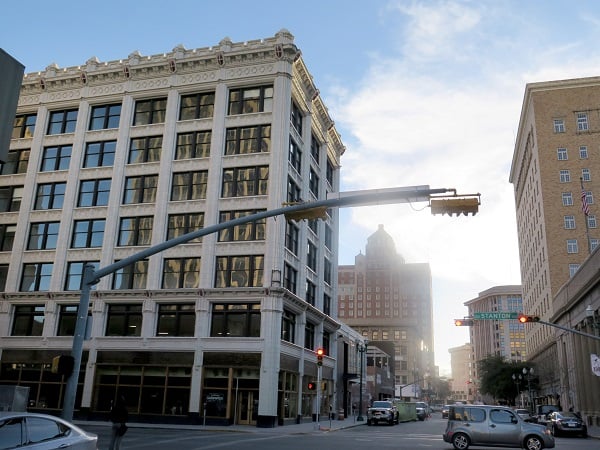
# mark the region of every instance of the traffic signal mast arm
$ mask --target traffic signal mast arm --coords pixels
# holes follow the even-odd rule
[[[596,340],[600,340],[600,336],[598,336],[567,327],[553,323],[548,322],[541,320],[536,316],[529,316],[521,315],[527,317],[531,317],[538,320],[528,320],[522,323],[531,322],[546,325],[553,327],[572,333],[581,335]],[[521,322],[521,317],[519,319]]]

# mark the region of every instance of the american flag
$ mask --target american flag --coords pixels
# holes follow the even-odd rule
[[[587,217],[589,214],[589,206],[587,202],[587,192],[584,190],[582,190],[581,196],[582,206],[582,210]]]

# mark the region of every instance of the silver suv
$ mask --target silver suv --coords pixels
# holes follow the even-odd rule
[[[393,424],[399,423],[399,413],[396,407],[393,402],[389,401],[374,401],[371,407],[367,411],[367,425],[376,424],[380,422],[384,422],[390,425],[395,425]]]
[[[510,408],[501,406],[477,405],[450,405],[447,427],[443,435],[443,441],[450,443],[458,450],[465,450],[471,446],[490,446],[523,448],[527,450],[540,450],[544,448],[555,448],[555,442],[550,430],[541,425],[526,422],[521,418]]]

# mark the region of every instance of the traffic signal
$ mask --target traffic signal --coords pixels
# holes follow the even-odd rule
[[[464,198],[439,198],[430,200],[431,213],[434,215],[439,214],[447,214],[451,216],[455,213],[458,217],[462,214],[468,216],[470,212],[473,216],[478,212],[478,208],[480,204],[480,200],[479,197],[470,197]]]
[[[319,207],[309,208],[302,210],[290,212],[285,212],[284,214],[287,220],[296,220],[294,221],[317,219],[322,219],[324,220],[328,218],[327,210],[330,208],[326,206]],[[294,203],[290,205],[298,204]]]
[[[473,326],[474,324],[474,320],[472,319],[456,319],[454,320],[455,326]]]
[[[73,370],[74,366],[74,358],[69,355],[61,355],[53,358],[52,361],[51,372],[57,374],[66,376],[70,376]]]
[[[519,322],[523,323],[532,322],[537,322],[541,319],[539,317],[530,315],[520,314],[518,317]]]
[[[312,382],[308,382],[307,387],[308,390],[315,390],[316,388],[316,383]]]
[[[322,366],[323,362],[323,357],[325,353],[323,348],[319,348],[316,350],[317,360],[317,364],[318,366]]]

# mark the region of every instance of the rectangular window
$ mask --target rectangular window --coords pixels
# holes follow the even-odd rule
[[[153,216],[137,216],[135,217],[126,217],[121,219],[120,222],[118,242],[118,246],[134,246],[149,245],[151,244],[153,224]]]
[[[569,264],[569,274],[572,278],[579,269],[580,265],[578,264]]]
[[[200,266],[201,263],[200,258],[171,258],[163,260],[163,273],[162,288],[165,289],[192,288],[199,288]]]
[[[557,133],[564,133],[565,131],[564,119],[554,119],[554,132]]]
[[[78,313],[78,305],[60,305],[59,317],[58,322],[57,336],[74,336]]]
[[[199,131],[195,132],[178,134],[177,137],[175,160],[198,158],[205,158],[210,156],[210,148],[212,132],[210,131]]]
[[[311,168],[309,174],[309,188],[312,194],[317,198],[318,198],[319,192],[319,182],[320,182],[319,178],[317,174],[314,170],[315,169]]]
[[[287,263],[284,263],[284,287],[288,290],[294,294],[296,294],[297,284],[297,270]]]
[[[253,126],[226,129],[225,155],[233,155],[269,152],[271,144],[271,125],[259,125]]]
[[[258,219],[258,220],[237,225],[236,226],[219,231],[219,235],[218,238],[219,242],[248,241],[264,240],[266,232],[266,218]],[[242,210],[238,211],[220,211],[219,224],[251,215],[264,211],[265,210]]]
[[[141,336],[141,330],[143,317],[141,304],[108,304],[108,310],[105,336],[130,336],[137,337]]]
[[[311,155],[314,160],[318,165],[320,161],[320,149],[321,145],[317,138],[313,135],[311,135]]]
[[[567,229],[575,229],[575,217],[572,215],[566,215],[568,216],[564,216],[564,228]]]
[[[244,167],[224,169],[222,181],[222,197],[240,197],[260,195],[267,195],[268,191],[268,180],[269,170],[268,166],[257,166],[253,167]]]
[[[306,289],[305,298],[306,302],[314,306],[316,301],[316,285],[310,281],[308,279],[306,282]]]
[[[91,167],[113,166],[115,157],[116,147],[116,141],[106,141],[102,142],[87,143],[86,146],[83,166],[84,168]]]
[[[167,240],[170,240],[175,238],[203,228],[204,224],[204,213],[195,213],[191,214],[181,214],[169,215],[168,221]],[[201,242],[202,238],[197,238],[187,242],[197,243],[195,242]]]
[[[586,198],[586,202],[588,206],[594,204],[594,200],[593,195],[591,191],[587,191],[585,192]]]
[[[290,164],[296,171],[296,172],[301,173],[302,153],[300,147],[290,138],[289,145],[288,160]]]
[[[234,287],[261,287],[263,284],[264,260],[264,256],[260,255],[250,255],[246,256],[220,256],[216,258],[215,288]]]
[[[334,185],[334,174],[335,172],[333,163],[328,158],[327,162],[326,171],[326,178],[328,183],[332,188]]]
[[[305,326],[305,338],[304,347],[308,349],[315,349],[315,325],[309,322],[307,322]]]
[[[61,209],[63,205],[66,188],[66,182],[60,182],[56,183],[38,184],[34,208],[34,209],[38,210]]]
[[[148,175],[146,176],[141,176],[127,177],[125,183],[124,195],[123,200],[123,204],[150,203],[155,201],[158,181],[158,175]]]
[[[144,100],[136,101],[133,124],[134,126],[160,123],[164,123],[166,114],[167,97],[163,98]]]
[[[67,272],[65,280],[65,290],[70,291],[76,291],[81,290],[85,265],[90,263],[96,271],[99,267],[99,261],[77,261],[75,262],[69,262],[67,265]]]
[[[571,254],[576,253],[578,253],[578,243],[576,239],[568,239],[567,242],[567,252]]]
[[[259,303],[241,303],[224,304],[216,303],[212,305],[211,324],[211,337],[260,337],[261,308]]]
[[[330,260],[326,258],[324,258],[324,269],[323,276],[324,282],[330,285],[331,285],[332,277],[332,264]]]
[[[24,186],[7,186],[5,187],[0,187],[0,212],[15,212],[19,211],[23,195]]]
[[[39,223],[33,223],[30,225],[30,229],[27,246],[27,250],[39,250],[56,249],[60,224],[60,222],[43,222]]]
[[[162,136],[153,136],[151,137],[144,137],[131,139],[129,153],[128,164],[134,164],[160,161],[162,145]]]
[[[13,129],[11,139],[32,138],[34,133],[37,118],[37,114],[27,114],[23,115],[16,115],[13,125]]]
[[[199,200],[206,199],[208,179],[208,171],[204,170],[202,171],[195,171],[174,173],[172,180],[171,201]]]
[[[74,133],[77,119],[78,112],[77,108],[72,110],[68,110],[54,111],[50,112],[47,133],[47,135],[51,135],[69,133]]]
[[[16,231],[17,225],[15,224],[0,224],[0,251],[11,251],[14,243],[14,239]]]
[[[288,178],[287,191],[287,200],[290,204],[291,203],[301,202],[301,192],[300,188],[295,182],[292,178]]]
[[[72,150],[72,145],[67,145],[63,146],[44,147],[40,170],[42,172],[62,170],[68,170],[70,162]]]
[[[590,251],[592,251],[593,252],[598,246],[600,242],[600,239],[597,239],[593,238],[591,239],[590,240]]]
[[[309,241],[308,240],[307,249],[307,266],[314,272],[318,271],[317,270],[317,249],[316,245]]]
[[[30,153],[30,148],[25,150],[16,150],[8,152],[6,162],[0,164],[0,175],[10,175],[15,174],[26,173],[29,161]]]
[[[6,288],[6,282],[8,273],[8,269],[9,265],[7,264],[0,264],[0,292],[4,292]]]
[[[288,221],[286,225],[286,235],[285,244],[286,248],[295,255],[299,255],[298,254],[299,228],[294,224],[292,222]]]
[[[326,247],[330,250],[333,250],[333,231],[329,224],[325,224],[325,230],[324,243]]]
[[[588,131],[589,127],[588,122],[588,114],[583,112],[579,112],[578,114],[577,112],[577,130],[580,131]]]
[[[561,183],[571,182],[570,181],[570,171],[568,170],[560,170],[560,174],[559,178]]]
[[[229,95],[228,115],[244,114],[260,112],[272,112],[273,106],[273,86],[260,86],[262,87],[257,87],[234,89],[230,90]]]
[[[134,289],[144,289],[146,288],[148,273],[148,260],[142,260],[136,262],[116,271],[113,277],[113,289],[121,290]]]
[[[582,181],[587,182],[591,181],[591,176],[590,169],[586,168],[582,169]]]
[[[23,269],[20,287],[20,292],[27,292],[48,291],[50,287],[50,282],[53,269],[53,263],[28,263],[23,265]]]
[[[195,320],[195,308],[194,304],[159,304],[158,309],[157,336],[164,337],[170,336],[173,337],[187,337],[194,336]]]
[[[579,150],[580,159],[588,159],[588,151],[587,146],[581,146],[580,145]]]
[[[89,130],[113,129],[119,127],[120,116],[121,112],[121,104],[115,104],[109,105],[92,106],[89,126]]]
[[[71,248],[98,248],[102,247],[106,219],[91,219],[89,220],[80,220],[74,222],[73,232],[71,244]]]
[[[197,93],[199,94],[187,95],[181,97],[179,120],[189,120],[205,118],[213,118],[214,109],[215,93]]]
[[[111,179],[97,179],[91,180],[81,181],[77,205],[79,207],[108,206],[111,184]]]
[[[327,294],[323,294],[323,312],[328,315],[331,315],[331,297]]]
[[[595,215],[588,215],[587,218],[588,228],[593,229],[593,228],[597,228],[597,220]]]
[[[558,148],[557,151],[558,160],[568,160],[567,148]]]
[[[563,206],[571,206],[573,205],[573,201],[572,194],[571,192],[563,192],[562,195],[562,202]]]
[[[296,317],[294,313],[288,310],[284,310],[282,316],[281,339],[288,342],[295,343],[295,337]]]
[[[290,118],[291,124],[296,131],[297,131],[300,136],[302,135],[302,127],[303,117],[302,112],[296,102],[292,101],[291,108],[291,114]]]
[[[11,336],[42,336],[44,322],[45,306],[43,305],[23,305],[14,307],[14,318],[12,326]]]

